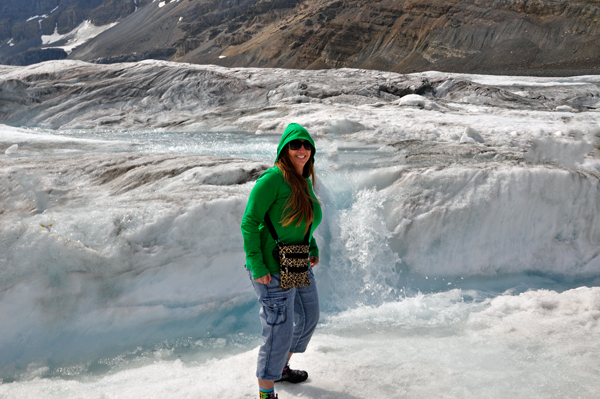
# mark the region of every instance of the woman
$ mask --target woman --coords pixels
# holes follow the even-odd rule
[[[321,208],[313,190],[315,180],[314,163],[315,145],[308,131],[300,125],[292,123],[285,130],[278,146],[275,166],[264,172],[257,181],[250,195],[241,226],[246,256],[246,265],[261,307],[260,316],[262,327],[263,344],[259,350],[257,371],[260,399],[275,399],[274,382],[284,381],[295,383],[304,381],[309,377],[305,371],[294,370],[289,367],[289,360],[293,353],[304,353],[317,324],[319,313],[318,297],[312,268],[319,263],[318,247],[312,234],[323,218]],[[309,286],[281,290],[279,264],[273,254],[277,244],[263,221],[268,213],[280,241],[285,244],[302,244],[308,231],[309,237]]]

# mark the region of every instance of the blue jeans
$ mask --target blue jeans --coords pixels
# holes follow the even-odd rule
[[[280,274],[273,274],[270,284],[266,285],[253,281],[251,271],[249,275],[259,300],[263,343],[259,350],[256,376],[261,380],[274,381],[280,379],[289,353],[301,353],[305,351],[315,329],[319,318],[319,301],[313,271],[309,267],[310,287],[300,287],[284,290],[280,289]]]

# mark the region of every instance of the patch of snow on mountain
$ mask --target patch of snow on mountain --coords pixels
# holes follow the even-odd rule
[[[44,45],[46,45],[54,43],[59,41],[63,39],[65,36],[58,33],[58,27],[56,24],[54,32],[52,35],[42,35],[41,37],[43,46]]]
[[[49,16],[45,14],[43,15],[39,15],[33,16],[27,19],[26,22],[29,22],[33,20],[40,19],[44,19],[48,17]]]
[[[101,26],[95,26],[88,20],[83,22],[76,28],[70,32],[64,35],[59,35],[56,28],[54,34],[49,36],[42,36],[43,44],[45,45],[53,43],[63,39],[67,40],[66,44],[62,46],[57,46],[53,48],[60,48],[64,50],[69,54],[77,47],[92,39],[100,34],[116,25],[117,22]]]

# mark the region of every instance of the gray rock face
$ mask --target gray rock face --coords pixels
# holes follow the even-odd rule
[[[46,61],[53,60],[58,60],[67,58],[67,53],[61,49],[57,49],[51,48],[49,49],[35,49],[26,51],[12,56],[5,59],[6,64],[13,65],[29,65]]]
[[[15,42],[32,39],[40,34],[51,35],[57,27],[58,33],[63,34],[69,32],[85,20],[89,20],[95,25],[99,26],[117,21],[132,13],[138,8],[152,2],[152,0],[6,0],[0,6],[0,40],[4,41],[12,38]]]
[[[418,1],[412,0],[389,1],[345,0],[332,1],[282,0],[202,0],[169,1],[131,0],[118,2],[114,0],[86,2],[49,0],[30,4],[28,13],[24,4],[7,14],[13,22],[18,14],[22,21],[37,11],[49,13],[57,3],[58,9],[40,23],[32,21],[26,23],[0,22],[0,56],[7,57],[11,50],[6,48],[6,40],[31,40],[40,30],[49,35],[56,25],[59,32],[66,32],[86,18],[98,25],[119,21],[118,25],[78,48],[71,54],[69,58],[95,62],[135,61],[150,58],[227,66],[315,69],[348,67],[387,70],[404,73],[428,70],[463,72],[544,75],[598,73],[600,63],[600,3],[581,0],[562,2],[547,0],[528,1],[482,0],[457,1],[439,0]]]

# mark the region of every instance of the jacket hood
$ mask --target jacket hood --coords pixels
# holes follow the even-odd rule
[[[277,154],[276,161],[279,159],[281,152],[284,148],[289,142],[294,140],[299,139],[307,140],[312,146],[314,150],[310,152],[313,159],[316,152],[316,147],[314,142],[308,131],[303,127],[296,123],[292,123],[288,125],[283,133],[277,149]]]

